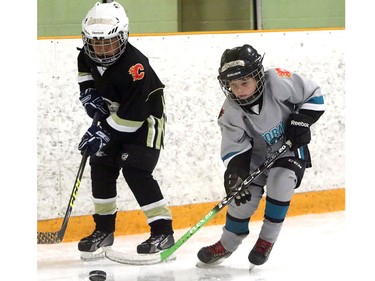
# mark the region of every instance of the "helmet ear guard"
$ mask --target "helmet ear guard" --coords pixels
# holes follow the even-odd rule
[[[250,45],[246,44],[241,47],[237,47],[225,50],[221,58],[218,79],[224,94],[231,100],[242,106],[249,105],[259,99],[263,92],[265,80],[264,68],[262,64],[264,56],[260,56],[256,50]],[[245,99],[240,99],[235,96],[229,86],[229,82],[235,80],[246,78],[247,77],[253,77],[257,82],[257,88],[253,95]]]

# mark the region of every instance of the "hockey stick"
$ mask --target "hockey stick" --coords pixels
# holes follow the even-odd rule
[[[72,192],[70,197],[68,206],[65,215],[62,225],[59,231],[55,232],[37,232],[37,244],[53,244],[60,243],[64,237],[74,204],[81,181],[86,163],[89,155],[88,155],[87,149],[83,152],[82,158],[76,177]],[[93,119],[92,124],[93,125],[97,124],[99,120],[100,116],[99,112],[96,112]]]
[[[210,220],[227,205],[247,186],[252,182],[267,169],[271,167],[278,158],[284,154],[291,145],[290,141],[287,141],[271,156],[243,181],[243,183],[237,187],[235,192],[225,197],[208,213],[196,224],[185,233],[180,239],[176,241],[174,245],[167,249],[159,253],[153,254],[134,255],[117,251],[108,248],[105,253],[106,257],[111,260],[119,263],[137,265],[147,265],[159,263],[165,261],[182,245],[204,225]]]

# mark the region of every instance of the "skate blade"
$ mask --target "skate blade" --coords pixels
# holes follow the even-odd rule
[[[111,249],[111,247],[102,247],[97,250],[93,252],[80,252],[80,259],[83,261],[93,261],[103,259],[105,258],[105,252],[107,249]]]
[[[255,265],[251,263],[250,262],[249,271],[252,271],[255,267],[257,265]]]
[[[204,263],[199,260],[197,261],[196,266],[196,267],[201,268],[208,268],[216,266],[222,263],[225,259],[224,257],[224,259],[220,259],[212,263],[206,264],[208,263]]]

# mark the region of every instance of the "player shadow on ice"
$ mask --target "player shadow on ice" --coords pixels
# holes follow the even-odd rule
[[[177,267],[176,270],[165,270],[165,268],[156,268],[153,266],[145,268],[140,269],[137,281],[175,281],[179,280],[190,281],[222,280],[237,280],[236,277],[241,276],[245,276],[251,272],[247,269],[232,268],[221,265],[219,266],[203,268],[194,267],[182,269]],[[260,281],[263,279],[256,279]]]

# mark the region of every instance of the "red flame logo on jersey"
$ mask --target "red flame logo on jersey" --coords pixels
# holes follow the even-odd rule
[[[142,64],[141,63],[137,63],[136,65],[130,67],[129,72],[130,76],[131,74],[133,78],[133,81],[144,79],[143,78],[145,74],[144,71],[144,68]]]
[[[280,77],[290,78],[291,76],[291,72],[287,70],[280,68],[275,68],[275,69]]]

